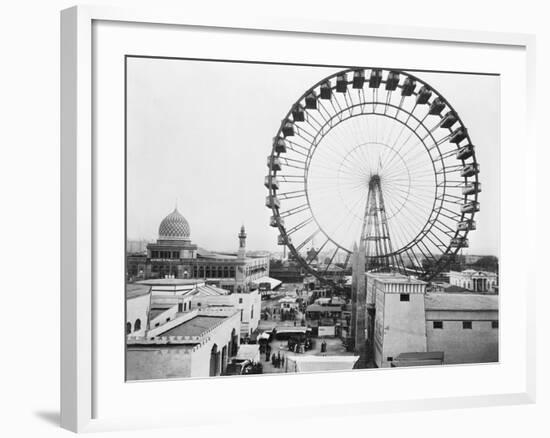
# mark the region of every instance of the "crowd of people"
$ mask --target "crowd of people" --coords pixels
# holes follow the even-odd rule
[[[286,359],[283,353],[283,355],[282,356],[280,350],[279,352],[271,354],[271,361],[272,365],[276,368],[284,368],[285,361]],[[268,360],[266,356],[266,361]]]

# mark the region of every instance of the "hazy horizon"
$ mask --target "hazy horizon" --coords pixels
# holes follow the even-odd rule
[[[267,192],[262,180],[268,171],[265,162],[281,120],[298,97],[315,82],[341,69],[321,67],[129,58],[127,84],[128,95],[127,180],[127,240],[156,240],[160,221],[177,207],[190,224],[192,242],[207,250],[236,251],[238,246],[237,235],[242,224],[247,228],[247,250],[282,252],[283,248],[277,244],[278,231],[269,226],[270,211],[264,205]],[[481,168],[480,179],[483,189],[479,196],[481,211],[476,214],[477,230],[469,234],[470,247],[464,250],[466,254],[500,256],[499,231],[499,77],[491,76],[423,72],[418,74],[449,100],[464,121],[477,147],[476,152]]]

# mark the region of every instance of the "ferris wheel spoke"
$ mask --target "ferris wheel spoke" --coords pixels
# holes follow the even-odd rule
[[[413,131],[410,127],[411,132],[409,136],[402,144],[398,151],[400,151],[403,147],[409,140],[411,136],[419,127],[423,127],[425,129],[424,123],[426,116],[427,118],[427,113],[422,120],[415,119],[417,122],[417,128]],[[413,146],[414,147],[409,149],[412,150],[416,148],[417,146],[424,145],[424,138],[420,138],[418,134],[415,134],[416,136],[419,140],[419,142]],[[395,147],[399,139],[401,134],[400,134],[398,138],[397,137],[395,141],[393,147]],[[414,111],[414,108],[413,111],[408,114],[407,121],[408,121]],[[404,123],[403,130],[406,125],[407,122]],[[426,137],[430,135],[429,131]],[[393,155],[391,159],[395,158],[394,157]]]
[[[281,200],[288,200],[297,198],[301,198],[306,196],[306,191],[304,190],[295,190],[293,191],[281,193],[277,193],[277,197]]]
[[[386,105],[384,109],[384,115],[388,114],[387,113],[387,110],[389,106],[388,106],[391,101],[392,93],[392,91],[389,91],[386,96]]]
[[[291,162],[287,162],[283,164],[285,165],[283,166],[288,167],[293,169],[297,169],[302,170],[305,168],[303,166],[299,166],[294,164],[289,163]]]
[[[341,248],[337,246],[335,250],[329,260],[329,263],[326,264],[326,267],[323,272],[323,275],[326,275],[333,261],[340,249]]]
[[[331,112],[327,110],[326,106],[319,100],[318,103],[318,110],[321,115],[322,113],[323,119],[324,117],[327,122],[326,123],[327,125],[329,122],[333,117],[331,114]],[[322,109],[324,111],[319,111]]]
[[[461,214],[456,214],[458,213],[445,207],[441,205],[439,208],[438,213],[454,221],[456,221],[460,219],[461,218]]]
[[[415,252],[411,248],[410,252],[415,260],[416,264],[414,265],[417,266],[418,268],[422,268],[422,264],[420,260],[418,258]],[[409,252],[408,253],[409,255]]]
[[[431,228],[426,232],[426,237],[439,251],[443,252],[447,249],[447,244],[442,241],[437,234],[434,233],[432,228]],[[437,240],[437,243],[433,241]],[[434,240],[431,239],[433,238]]]
[[[301,243],[297,246],[295,247],[298,252],[303,248],[317,236],[321,231],[319,228],[312,233]]]
[[[431,152],[438,148],[443,144],[449,140],[451,136],[450,135],[446,135],[437,140],[433,139],[431,144],[426,146],[428,147],[427,148],[428,152]]]
[[[447,236],[447,237],[452,238],[455,236],[456,232],[456,230],[452,230],[451,228],[446,225],[445,224],[445,228],[447,228],[447,230],[444,229],[438,225],[443,223],[444,222],[439,222],[439,224],[435,221],[433,221],[432,224],[433,228],[434,227]]]
[[[348,251],[342,267],[342,268],[344,271],[347,270],[349,262],[351,258],[352,252]]]
[[[332,241],[328,238],[326,238],[326,239],[322,245],[320,246],[318,250],[316,250],[312,247],[313,248],[315,252],[315,256],[314,256],[311,261],[312,263],[315,258],[318,258],[319,254],[322,253],[322,252],[327,244]],[[307,263],[307,260],[306,261]]]
[[[416,248],[418,249],[425,259],[430,260],[435,260],[436,258],[427,245],[423,239],[418,239],[417,242]]]
[[[290,151],[306,158],[308,158],[308,155],[305,153],[294,147],[296,146],[293,145],[288,145],[287,148],[287,152]],[[305,149],[304,147],[303,149]]]
[[[302,221],[298,224],[286,231],[287,236],[289,236],[295,233],[311,223],[311,222],[315,219],[311,216],[306,219]]]
[[[310,150],[306,147],[298,143],[291,140],[287,137],[283,139],[287,144],[291,150],[296,151],[296,149],[300,149],[306,152],[306,154]]]
[[[282,218],[286,218],[290,216],[298,214],[305,211],[309,210],[309,205],[307,202],[297,206],[284,211],[279,212],[279,216]]]
[[[300,165],[305,166],[305,161],[300,160],[288,157],[280,157],[280,159],[283,165]]]
[[[317,118],[313,115],[311,111],[304,111],[304,121],[306,122],[313,128],[317,131],[323,127],[323,123],[317,120]],[[316,126],[313,125],[314,122]]]

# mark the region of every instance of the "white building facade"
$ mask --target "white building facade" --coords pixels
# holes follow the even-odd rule
[[[470,269],[462,271],[449,271],[449,282],[451,285],[461,287],[476,292],[494,292],[498,290],[498,276],[496,273],[484,271],[478,271]]]

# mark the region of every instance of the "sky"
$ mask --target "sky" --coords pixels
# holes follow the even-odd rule
[[[235,251],[238,245],[237,236],[242,223],[248,232],[247,249],[281,251],[277,244],[277,231],[269,226],[270,211],[265,206],[266,189],[262,184],[267,171],[266,160],[281,120],[304,91],[324,77],[340,70],[336,68],[139,58],[128,58],[127,76],[127,235],[129,239],[156,239],[161,220],[177,206],[190,224],[192,242],[210,250]],[[499,78],[495,76],[417,72],[418,76],[434,87],[453,105],[465,124],[475,145],[483,191],[479,195],[481,210],[476,216],[477,230],[469,234],[470,246],[464,253],[477,254],[499,254]]]

